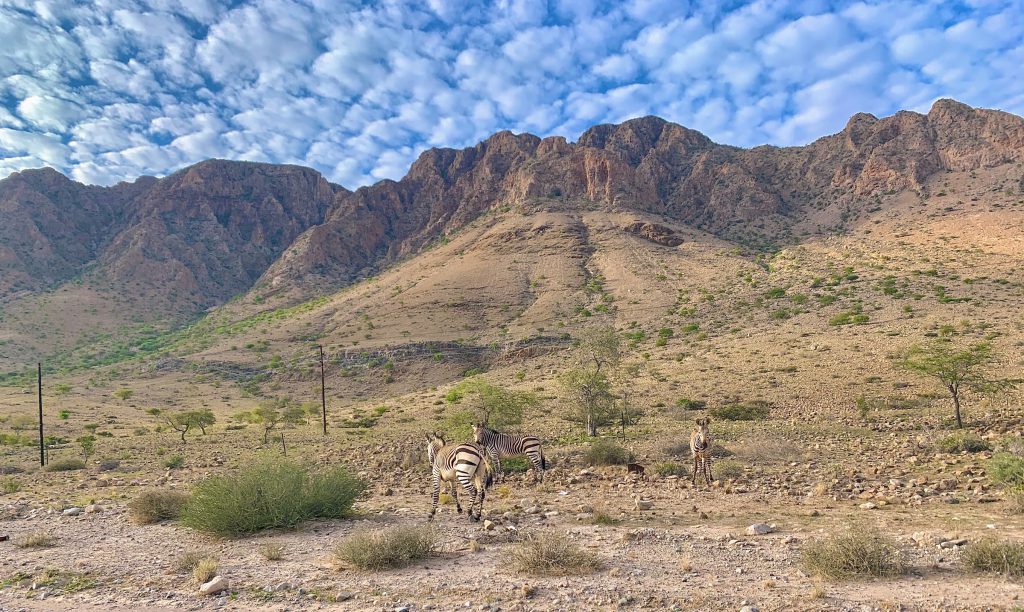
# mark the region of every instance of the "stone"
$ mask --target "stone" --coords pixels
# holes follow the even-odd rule
[[[496,525],[493,521],[489,520],[485,520],[483,524],[483,526],[484,530],[489,531],[494,530],[496,526]]]
[[[861,504],[860,503],[859,508],[868,510],[875,509],[878,507],[875,503],[870,502],[866,502],[866,503]]]
[[[206,595],[214,595],[229,589],[229,583],[226,577],[220,576],[215,576],[214,578],[200,587],[200,593]]]
[[[98,513],[104,509],[102,507],[96,504],[90,504],[85,507],[85,513],[89,514]]]
[[[76,516],[82,513],[83,509],[79,507],[72,507],[64,510],[63,513],[64,516]]]
[[[527,508],[523,511],[527,514],[537,514],[540,512],[540,508],[537,506],[532,506]]]
[[[774,529],[772,526],[762,522],[753,524],[746,528],[746,535],[763,535],[774,532]]]
[[[650,510],[654,508],[654,503],[649,500],[637,499],[635,502],[635,509],[641,511]]]
[[[740,608],[740,612],[759,612],[759,609],[755,606],[750,605],[746,605]]]

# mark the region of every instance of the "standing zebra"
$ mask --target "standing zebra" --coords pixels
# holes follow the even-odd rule
[[[473,443],[447,444],[443,437],[433,434],[427,434],[427,451],[432,473],[433,484],[432,495],[432,507],[427,519],[431,521],[438,508],[441,481],[448,482],[455,502],[457,511],[461,514],[462,510],[455,484],[456,479],[470,497],[469,515],[470,521],[479,521],[482,510],[486,488],[490,487],[493,481],[493,469],[484,449]],[[475,505],[479,506],[474,516]]]
[[[707,485],[711,485],[713,478],[711,471],[711,453],[713,445],[713,441],[708,426],[711,418],[702,418],[695,420],[699,428],[695,428],[690,437],[690,447],[694,462],[693,472],[691,478],[691,484],[695,484],[697,475],[699,469],[703,474]]]
[[[502,475],[500,459],[504,457],[526,456],[534,468],[538,481],[543,481],[543,472],[546,468],[546,460],[543,454],[540,440],[533,436],[521,436],[501,433],[487,427],[482,423],[476,423],[474,427],[474,436],[476,443],[485,447],[491,460],[495,465],[495,470],[500,480]]]

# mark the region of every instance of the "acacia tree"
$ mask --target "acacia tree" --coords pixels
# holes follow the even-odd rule
[[[205,436],[206,433],[205,428],[217,422],[211,409],[204,409],[202,410],[182,412],[166,415],[163,416],[169,426],[180,433],[182,441],[186,441],[185,437],[187,432],[194,427],[198,427]],[[156,409],[153,414],[157,415],[161,413]]]
[[[620,363],[621,338],[612,326],[600,326],[584,330],[575,351],[576,366],[565,373],[561,379],[561,385],[570,410],[566,418],[584,424],[587,434],[592,437],[597,435],[599,427],[612,422],[617,413],[615,400],[609,375]]]
[[[965,389],[981,393],[990,393],[1014,386],[1018,381],[1007,379],[992,379],[985,376],[985,369],[997,362],[990,344],[986,342],[979,343],[968,346],[958,346],[945,338],[924,344],[915,345],[898,357],[897,365],[902,368],[939,381],[949,393],[953,401],[957,429],[963,427],[961,408],[962,394]]]
[[[469,434],[474,423],[480,423],[503,432],[510,427],[521,424],[527,411],[538,406],[539,400],[534,393],[516,391],[499,386],[478,378],[473,378],[459,383],[449,394],[451,404],[465,402],[468,408],[455,413],[445,419],[445,428],[449,434],[457,437]]]

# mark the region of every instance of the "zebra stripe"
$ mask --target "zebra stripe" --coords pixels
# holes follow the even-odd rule
[[[500,458],[507,457],[526,456],[532,465],[539,481],[543,481],[543,472],[546,468],[546,460],[543,454],[540,440],[533,436],[522,436],[500,433],[479,423],[474,426],[474,437],[477,443],[485,447],[491,460],[495,465],[496,472],[500,478],[502,474],[500,463]]]
[[[469,496],[470,502],[468,515],[471,521],[480,520],[486,490],[492,483],[493,469],[484,449],[474,443],[447,444],[442,437],[427,433],[427,449],[432,475],[432,507],[427,519],[432,520],[438,508],[441,483],[447,482],[458,512],[463,512],[456,485],[456,480]],[[473,506],[478,506],[475,514]]]
[[[695,485],[698,472],[699,470],[703,474],[706,484],[710,486],[713,480],[711,469],[713,440],[708,427],[709,418],[703,418],[695,420],[698,426],[691,434],[690,441],[690,448],[694,461],[694,465],[690,483]]]

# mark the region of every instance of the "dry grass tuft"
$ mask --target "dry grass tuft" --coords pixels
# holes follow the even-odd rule
[[[534,575],[571,575],[589,573],[601,568],[601,560],[595,555],[582,549],[571,539],[561,534],[549,533],[534,533],[515,546],[508,557],[509,566],[516,572]]]
[[[80,470],[86,468],[84,461],[79,459],[69,458],[54,461],[46,465],[45,470],[49,472],[56,472]]]
[[[15,546],[19,548],[47,548],[55,546],[57,541],[56,537],[49,533],[44,531],[36,531],[21,536],[14,541]]]
[[[860,529],[853,529],[846,533],[833,535],[825,539],[809,543],[803,548],[803,563],[810,571],[822,577],[833,579],[844,579],[892,576],[904,573],[906,568],[902,554],[895,541],[877,532]]]
[[[436,542],[437,534],[432,528],[425,526],[394,526],[382,530],[355,533],[344,539],[335,549],[334,554],[339,561],[364,570],[381,570],[401,568],[428,557]]]
[[[152,490],[144,492],[131,501],[128,505],[129,516],[133,522],[143,525],[151,524],[166,520],[173,520],[179,518],[184,507],[188,500],[188,496],[181,492],[165,490]]]
[[[212,558],[207,557],[199,560],[192,570],[192,577],[196,583],[201,584],[208,582],[218,575],[218,561]]]
[[[216,562],[215,557],[208,552],[191,550],[186,552],[180,557],[176,561],[173,567],[174,573],[183,574],[193,573],[203,560],[212,560]]]
[[[263,544],[260,548],[260,553],[267,561],[274,561],[282,559],[284,554],[285,548],[284,544],[273,542]]]
[[[1014,577],[1024,575],[1024,542],[1005,540],[998,540],[994,538],[986,538],[974,543],[968,544],[963,553],[962,561],[965,566],[973,570],[983,572],[992,572]]]

